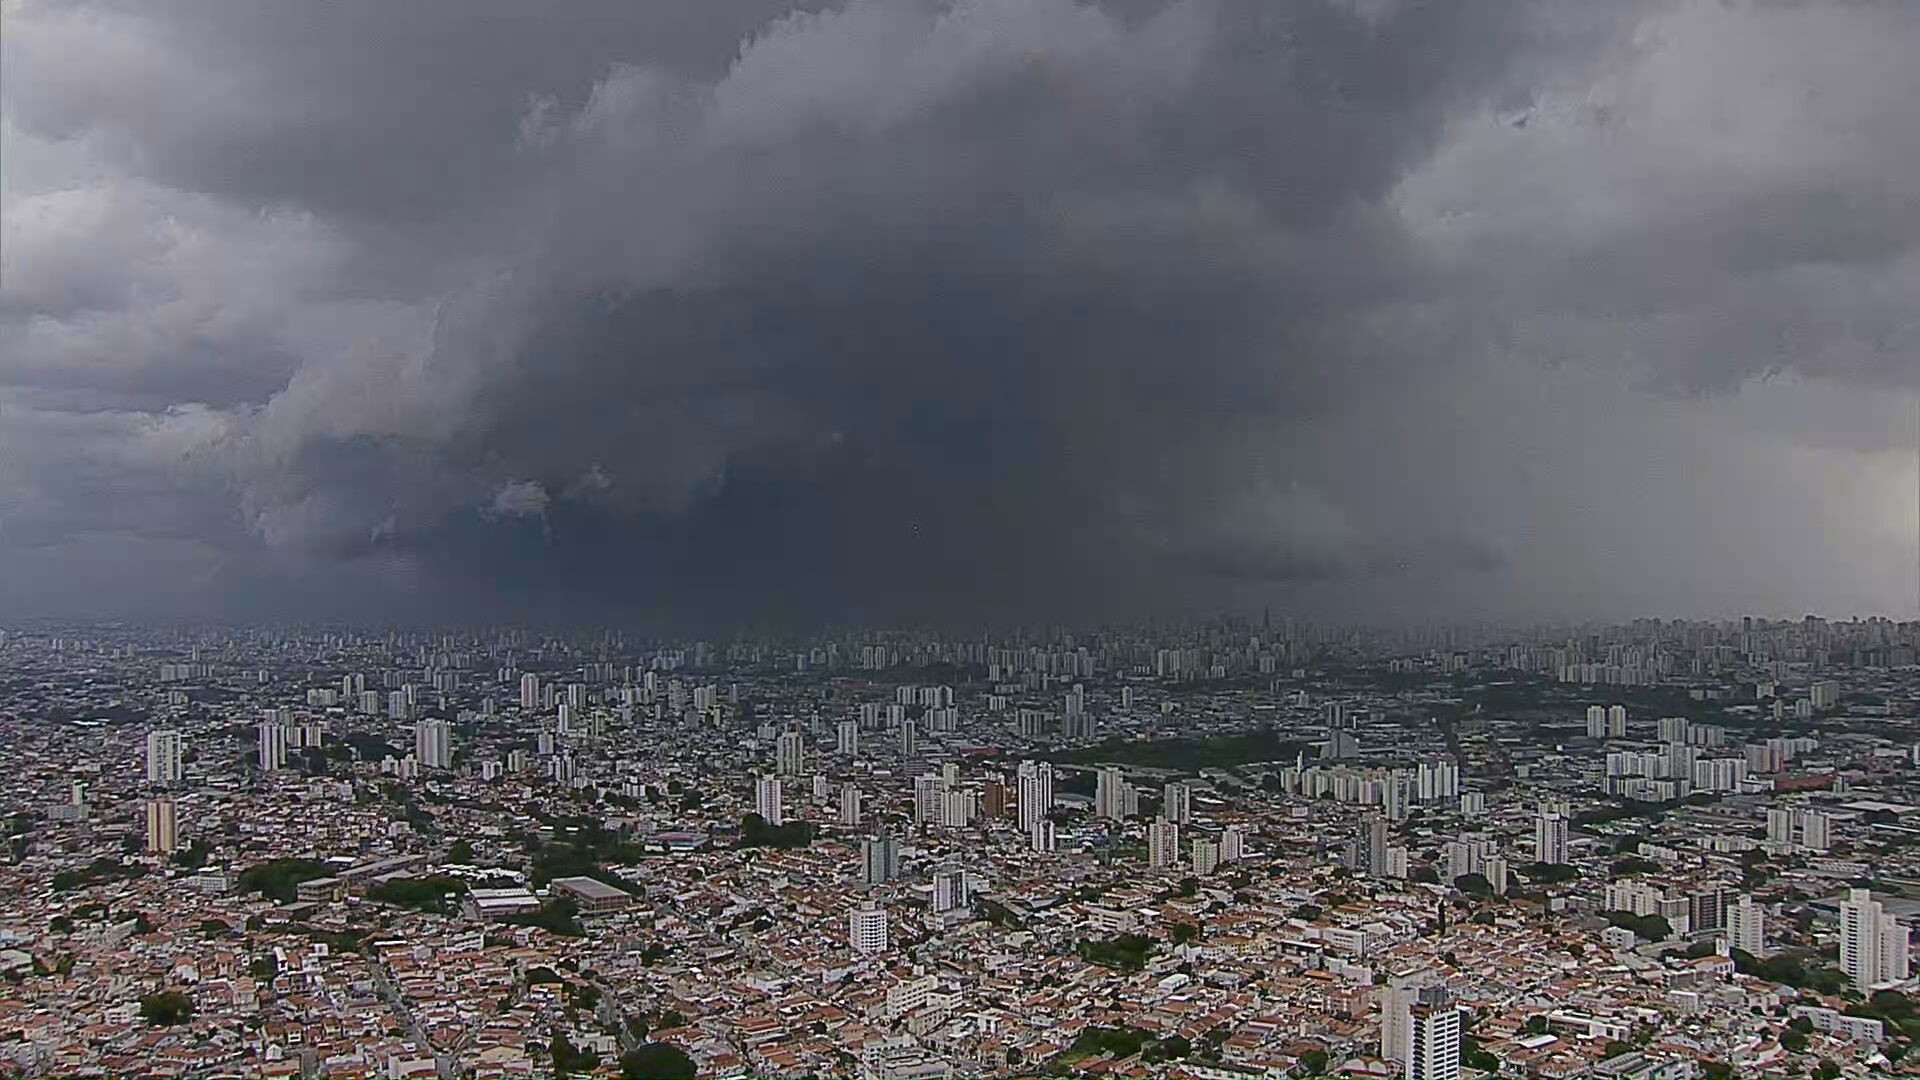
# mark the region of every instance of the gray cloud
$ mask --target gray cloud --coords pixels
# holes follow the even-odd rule
[[[1794,534],[1818,588],[1772,590],[1780,556],[1726,561],[1704,542],[1675,564],[1654,553],[1749,516],[1727,505],[1713,446],[1735,443],[1816,485],[1847,473],[1873,478],[1862,498],[1904,482],[1881,453],[1896,426],[1787,423],[1807,400],[1844,414],[1856,385],[1909,385],[1914,372],[1915,208],[1896,181],[1920,162],[1911,95],[1920,24],[1901,4],[1235,2],[872,2],[790,14],[785,4],[582,3],[563,19],[508,3],[315,4],[292,14],[214,0],[12,0],[5,50],[7,173],[0,371],[14,414],[63,437],[0,465],[0,542],[58,546],[105,530],[218,552],[195,581],[305,606],[325,576],[408,581],[407,604],[462,615],[989,619],[1114,614],[1278,597],[1331,612],[1583,613],[1619,603],[1854,600],[1856,557],[1821,553],[1830,537]],[[1582,561],[1655,586],[1588,592]],[[1594,507],[1664,538],[1610,537]],[[1770,393],[1740,389],[1767,372],[1796,373]],[[115,495],[111,514],[71,496],[87,488]]]

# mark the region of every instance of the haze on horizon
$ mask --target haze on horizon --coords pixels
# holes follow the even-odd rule
[[[842,3],[445,0],[0,0],[0,610],[17,617],[770,621],[794,625],[1110,619],[1237,609],[1352,620],[1914,615],[1920,304],[1920,5],[1841,0],[1302,0],[846,0]]]

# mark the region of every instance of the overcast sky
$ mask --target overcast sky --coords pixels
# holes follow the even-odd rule
[[[855,0],[811,6],[715,0],[0,0],[0,612],[38,616],[567,620],[695,625],[1116,619],[1240,608],[1345,620],[1914,614],[1920,289],[1920,5],[1900,0],[1127,0]]]

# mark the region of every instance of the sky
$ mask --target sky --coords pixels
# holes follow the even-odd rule
[[[1920,539],[1920,5],[1894,0],[850,0],[794,5],[763,0],[330,0],[0,0],[0,611],[36,618],[521,621],[701,627],[1086,622],[1260,610],[1344,622],[1915,614]]]

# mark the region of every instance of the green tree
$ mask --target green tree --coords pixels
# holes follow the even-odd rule
[[[1329,1060],[1329,1056],[1326,1050],[1316,1047],[1300,1055],[1299,1064],[1304,1076],[1311,1077],[1324,1076]]]
[[[599,1066],[599,1055],[592,1051],[582,1051],[575,1047],[564,1033],[555,1033],[549,1044],[550,1057],[556,1076],[590,1072]]]
[[[682,1049],[669,1043],[650,1042],[622,1055],[620,1064],[624,1080],[693,1080],[696,1074],[695,1063]]]
[[[194,1008],[192,999],[180,990],[166,990],[140,997],[139,1002],[141,1016],[150,1024],[157,1026],[168,1026],[179,1023],[192,1015]]]
[[[473,864],[475,860],[474,850],[470,842],[464,839],[460,839],[453,842],[448,851],[447,861],[454,864],[469,865]]]

